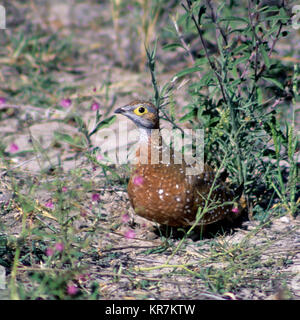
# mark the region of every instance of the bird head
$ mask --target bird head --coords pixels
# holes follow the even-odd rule
[[[159,121],[158,110],[151,102],[140,100],[136,100],[124,106],[117,109],[114,113],[123,115],[127,117],[133,121],[139,128],[152,129],[159,129]]]

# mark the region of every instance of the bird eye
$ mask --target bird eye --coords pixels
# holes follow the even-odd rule
[[[137,115],[142,115],[148,112],[147,108],[143,107],[144,106],[141,106],[137,107],[134,111],[134,113]]]

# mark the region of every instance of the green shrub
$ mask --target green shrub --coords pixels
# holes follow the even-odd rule
[[[251,214],[263,209],[270,208],[275,195],[279,197],[284,208],[293,216],[297,208],[297,192],[296,188],[297,168],[295,157],[297,146],[294,127],[294,118],[285,124],[285,131],[280,120],[280,111],[284,108],[291,110],[295,114],[293,103],[299,99],[299,67],[292,68],[290,64],[286,64],[273,57],[278,40],[287,35],[290,27],[290,18],[284,2],[276,6],[265,5],[257,1],[248,1],[247,7],[234,5],[234,1],[214,3],[210,1],[192,1],[188,0],[181,4],[186,12],[173,19],[173,37],[175,41],[164,46],[165,50],[173,50],[179,47],[185,50],[188,58],[194,64],[174,75],[173,82],[187,77],[191,79],[188,89],[190,103],[184,107],[185,114],[178,122],[189,122],[193,129],[205,128],[205,142],[204,149],[206,161],[215,167],[219,168],[225,156],[224,169],[233,185],[243,189]],[[170,86],[166,85],[159,93],[156,85],[156,101],[170,97]],[[281,160],[284,160],[288,171],[288,177],[285,183]],[[153,53],[148,53],[153,79],[154,75]],[[165,107],[162,111],[168,120],[172,119]]]

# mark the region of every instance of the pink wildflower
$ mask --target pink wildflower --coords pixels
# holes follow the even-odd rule
[[[52,200],[51,199],[49,200],[45,203],[45,207],[50,208],[48,209],[53,209],[54,208],[54,204]]]
[[[103,156],[100,154],[99,154],[96,156],[96,160],[99,161],[103,160]]]
[[[63,99],[60,101],[60,105],[64,108],[69,108],[71,105],[72,104],[72,100],[68,98],[67,99]]]
[[[9,151],[10,153],[14,153],[18,151],[19,149],[18,145],[14,143],[13,142],[10,146]]]
[[[91,110],[94,111],[96,111],[100,109],[100,105],[96,102],[93,102],[91,106]]]
[[[92,193],[92,201],[97,202],[100,200],[100,195],[98,193],[94,193],[93,195]]]
[[[65,246],[64,245],[62,242],[59,242],[55,244],[55,249],[60,252],[62,252],[63,251]]]
[[[69,284],[67,287],[67,294],[73,296],[71,295],[75,295],[78,291],[78,290],[77,286],[73,284]]]
[[[233,209],[232,207],[232,212],[234,213],[238,213],[239,211],[238,207],[234,207]]]
[[[129,230],[124,233],[126,234],[124,234],[127,239],[134,239],[136,235],[134,230],[130,229]]]
[[[7,103],[6,102],[6,98],[4,97],[0,97],[0,105]]]
[[[121,218],[122,219],[122,223],[127,223],[130,219],[129,215],[127,214],[123,214]]]
[[[46,250],[46,254],[48,257],[53,255],[54,254],[54,250],[51,248],[47,248]]]

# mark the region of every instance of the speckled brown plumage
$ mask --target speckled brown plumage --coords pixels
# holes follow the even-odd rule
[[[174,164],[174,152],[171,148],[170,163],[161,163],[162,155],[166,146],[162,143],[162,139],[153,139],[151,134],[154,129],[159,129],[158,111],[151,103],[137,100],[115,111],[126,116],[136,123],[141,132],[141,136],[136,154],[138,159],[137,163],[133,168],[128,186],[128,193],[131,204],[137,214],[145,218],[158,223],[171,226],[189,226],[193,225],[197,217],[198,207],[203,208],[213,183],[215,175],[213,169],[205,163],[203,173],[196,175],[187,175],[185,170],[189,167],[183,160],[182,164]],[[233,216],[237,214],[232,212],[233,205],[232,202],[234,195],[222,180],[217,180],[214,185],[214,189],[210,195],[209,207],[212,208],[202,216],[198,223],[200,225],[210,224],[229,216]],[[141,149],[147,147],[148,163],[140,161]],[[151,164],[151,152],[157,151],[159,155],[159,162],[156,164]]]

